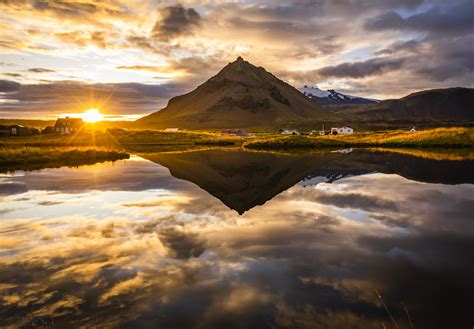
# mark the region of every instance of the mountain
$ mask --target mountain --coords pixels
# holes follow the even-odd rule
[[[374,104],[380,102],[377,100],[369,99],[355,96],[347,95],[338,92],[332,89],[328,90],[322,90],[316,87],[308,87],[306,85],[302,88],[297,89],[303,94],[317,103],[324,106],[352,105],[369,104]]]
[[[474,122],[474,88],[458,88],[437,89],[422,91],[411,94],[400,99],[385,100],[375,104],[346,109],[341,113],[348,118],[355,120],[375,122],[395,122],[393,121],[414,123],[425,122],[455,122],[457,123]]]
[[[337,117],[325,111],[316,103],[307,98],[296,89],[268,72],[264,68],[255,66],[239,57],[235,61],[228,64],[217,74],[198,87],[190,93],[172,98],[164,109],[140,119],[135,122],[137,127],[145,127],[160,128],[173,127],[193,129],[206,129],[237,128],[288,125],[294,123],[299,123],[308,121],[317,122],[338,121]]]

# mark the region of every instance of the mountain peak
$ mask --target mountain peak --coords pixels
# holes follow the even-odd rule
[[[239,56],[236,60],[228,64],[214,76],[188,94],[176,97],[170,100],[167,107],[138,121],[139,124],[157,127],[210,128],[236,128],[255,127],[272,124],[277,125],[286,125],[290,122],[304,122],[309,119],[325,121],[337,118],[322,109],[316,104],[293,87],[271,74],[262,67],[257,67]]]

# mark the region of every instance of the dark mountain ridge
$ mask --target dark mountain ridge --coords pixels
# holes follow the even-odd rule
[[[413,93],[400,99],[391,99],[382,101],[376,104],[346,108],[342,111],[338,112],[348,119],[372,122],[411,122],[415,123],[430,122],[446,122],[465,123],[474,122],[474,89],[468,88],[455,87],[455,88],[438,89],[428,90]]]

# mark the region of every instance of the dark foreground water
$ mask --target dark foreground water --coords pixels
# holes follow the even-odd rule
[[[18,172],[0,175],[0,327],[40,327],[209,328],[471,328],[474,324],[474,167],[472,161],[437,161],[384,153],[354,152],[293,156],[231,151],[204,151],[187,153],[133,157],[129,160],[76,168],[47,169],[34,172]]]

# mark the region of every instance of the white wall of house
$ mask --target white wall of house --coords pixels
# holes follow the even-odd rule
[[[352,134],[353,132],[353,128],[347,127],[340,127],[338,128],[331,128],[331,134]]]

